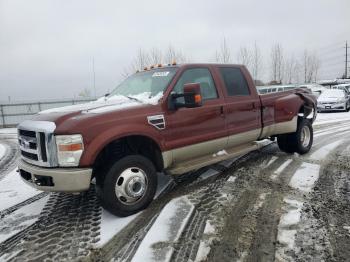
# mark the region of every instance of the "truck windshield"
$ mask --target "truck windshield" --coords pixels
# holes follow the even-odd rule
[[[174,76],[178,68],[173,67],[171,68],[164,68],[147,71],[138,72],[132,75],[126,79],[120,84],[110,93],[109,97],[119,95],[130,97],[132,97],[143,94],[148,95],[149,99],[150,98],[160,94],[158,93],[163,93]]]

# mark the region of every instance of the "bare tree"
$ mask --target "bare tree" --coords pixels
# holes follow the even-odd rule
[[[295,73],[296,66],[295,66],[297,61],[296,60],[294,54],[293,54],[285,60],[285,79],[286,83],[290,84],[294,81],[296,72]]]
[[[178,50],[177,50],[172,46],[170,44],[166,52],[164,58],[165,56],[165,63],[171,64],[171,63],[175,62],[179,63],[183,63],[187,61],[186,57],[182,51]]]
[[[230,50],[228,46],[225,38],[224,37],[221,43],[220,48],[220,49],[216,51],[215,56],[215,61],[219,63],[231,63],[231,54]]]
[[[311,53],[306,49],[305,49],[303,53],[303,63],[304,81],[305,83],[309,83],[317,80],[318,73],[320,66],[320,61],[316,53],[315,52]]]
[[[284,60],[283,49],[281,45],[281,44],[278,43],[274,45],[273,46],[271,50],[271,77],[273,81],[278,81],[276,82],[282,83],[283,79],[284,65]]]
[[[257,43],[255,42],[253,47],[252,56],[252,65],[251,67],[253,78],[255,81],[259,79],[259,74],[262,67],[262,57],[260,49],[257,45]]]
[[[161,64],[163,59],[162,51],[160,49],[153,47],[155,48],[152,48],[149,54],[150,62],[152,65]]]
[[[245,65],[250,71],[251,69],[253,57],[253,55],[251,51],[246,47],[240,47],[240,48],[237,54],[237,59],[238,63]]]

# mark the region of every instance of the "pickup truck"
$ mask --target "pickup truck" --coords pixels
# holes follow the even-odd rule
[[[18,136],[21,159],[19,163],[19,174],[26,183],[40,190],[77,193],[88,190],[93,179],[103,207],[117,216],[127,216],[146,208],[154,197],[157,186],[157,172],[175,176],[186,173],[257,149],[257,141],[264,139],[276,139],[280,149],[288,153],[306,154],[313,144],[313,132],[312,125],[317,113],[317,99],[306,89],[298,89],[262,95],[258,94],[252,78],[246,67],[240,65],[218,64],[185,64],[179,65],[175,64],[158,65],[133,74],[125,80],[109,94],[93,102],[42,111],[18,125]]]

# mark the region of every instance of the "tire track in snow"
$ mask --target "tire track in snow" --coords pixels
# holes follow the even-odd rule
[[[1,143],[5,145],[7,147],[7,151],[5,156],[4,157],[0,159],[0,181],[9,173],[16,167],[17,160],[19,157],[19,152],[17,146],[17,145],[14,141],[8,140],[1,140]]]
[[[43,192],[36,195],[20,203],[10,207],[4,210],[0,211],[0,219],[1,219],[19,209],[40,199],[41,199],[49,194],[48,192]]]

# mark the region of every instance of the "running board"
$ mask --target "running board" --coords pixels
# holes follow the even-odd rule
[[[246,144],[239,146],[234,147],[224,150],[228,153],[218,156],[214,156],[214,154],[207,155],[192,159],[175,165],[167,170],[168,173],[172,175],[178,175],[183,174],[190,171],[199,169],[203,167],[223,161],[232,158],[246,154],[250,152],[258,149],[266,145],[266,143],[256,142],[251,142],[253,143]]]

